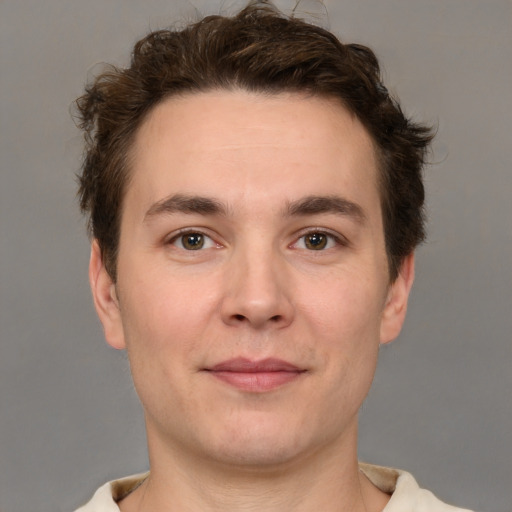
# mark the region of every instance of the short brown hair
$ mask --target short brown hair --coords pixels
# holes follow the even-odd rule
[[[381,81],[379,65],[374,53],[367,47],[356,44],[342,44],[331,32],[295,18],[288,18],[266,2],[251,4],[234,17],[210,16],[181,30],[160,30],[150,34],[135,44],[130,65],[127,69],[112,68],[98,76],[77,101],[82,128],[85,133],[86,145],[79,192],[81,210],[88,215],[90,234],[99,242],[105,267],[115,282],[116,266],[123,198],[129,177],[128,153],[137,130],[151,109],[163,100],[174,95],[212,90],[241,88],[250,91],[270,93],[299,92],[340,100],[363,124],[373,138],[380,167],[380,189],[386,245],[391,281],[397,277],[402,261],[424,238],[424,192],[422,172],[427,148],[432,138],[430,127],[412,122],[404,116],[397,101],[391,97]]]

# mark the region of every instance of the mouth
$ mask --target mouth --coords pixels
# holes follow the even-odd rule
[[[256,393],[261,393],[275,389],[298,379],[307,371],[285,361],[273,358],[255,361],[244,358],[235,358],[217,364],[204,370],[213,377],[229,385],[244,391]]]

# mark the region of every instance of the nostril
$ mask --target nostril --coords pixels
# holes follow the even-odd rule
[[[233,319],[239,322],[243,322],[249,319],[245,315],[241,314],[233,314]],[[275,315],[271,317],[270,316],[269,321],[276,323],[281,321],[283,317],[281,316],[283,315]]]

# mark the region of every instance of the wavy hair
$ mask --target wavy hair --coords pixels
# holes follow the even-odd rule
[[[286,17],[269,3],[251,3],[234,17],[209,16],[181,30],[161,30],[151,33],[135,44],[130,65],[124,69],[111,67],[96,78],[77,101],[80,126],[84,131],[86,141],[82,171],[79,177],[79,198],[82,211],[87,215],[90,235],[98,240],[106,269],[115,282],[123,197],[130,177],[130,166],[127,156],[137,131],[148,114],[157,104],[174,95],[214,90],[239,88],[249,91],[268,93],[297,92],[337,99],[361,121],[373,139],[380,168],[380,193],[390,280],[396,279],[403,259],[425,238],[424,217],[424,190],[422,174],[427,149],[432,138],[432,128],[411,121],[403,113],[397,100],[392,98],[382,83],[378,60],[370,48],[357,44],[344,44],[328,31],[299,19]]]

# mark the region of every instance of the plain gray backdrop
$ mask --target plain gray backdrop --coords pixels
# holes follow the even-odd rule
[[[512,510],[512,262],[512,3],[505,0],[327,0],[330,28],[345,41],[369,44],[381,58],[386,83],[401,99],[407,114],[438,125],[438,134],[426,176],[428,194],[429,242],[418,251],[417,277],[406,325],[399,339],[383,350],[373,389],[362,408],[360,454],[363,460],[407,469],[445,501],[491,512]],[[149,30],[165,27],[178,17],[195,18],[192,2],[204,14],[220,11],[221,1],[151,0],[1,0],[1,37],[1,193],[0,507],[1,512],[70,511],[89,498],[95,488],[107,480],[147,468],[143,418],[131,381],[126,356],[107,347],[93,309],[87,282],[88,242],[75,199],[75,174],[80,163],[81,137],[70,116],[70,107],[99,62],[127,63],[132,44]],[[285,9],[294,2],[277,2]]]

